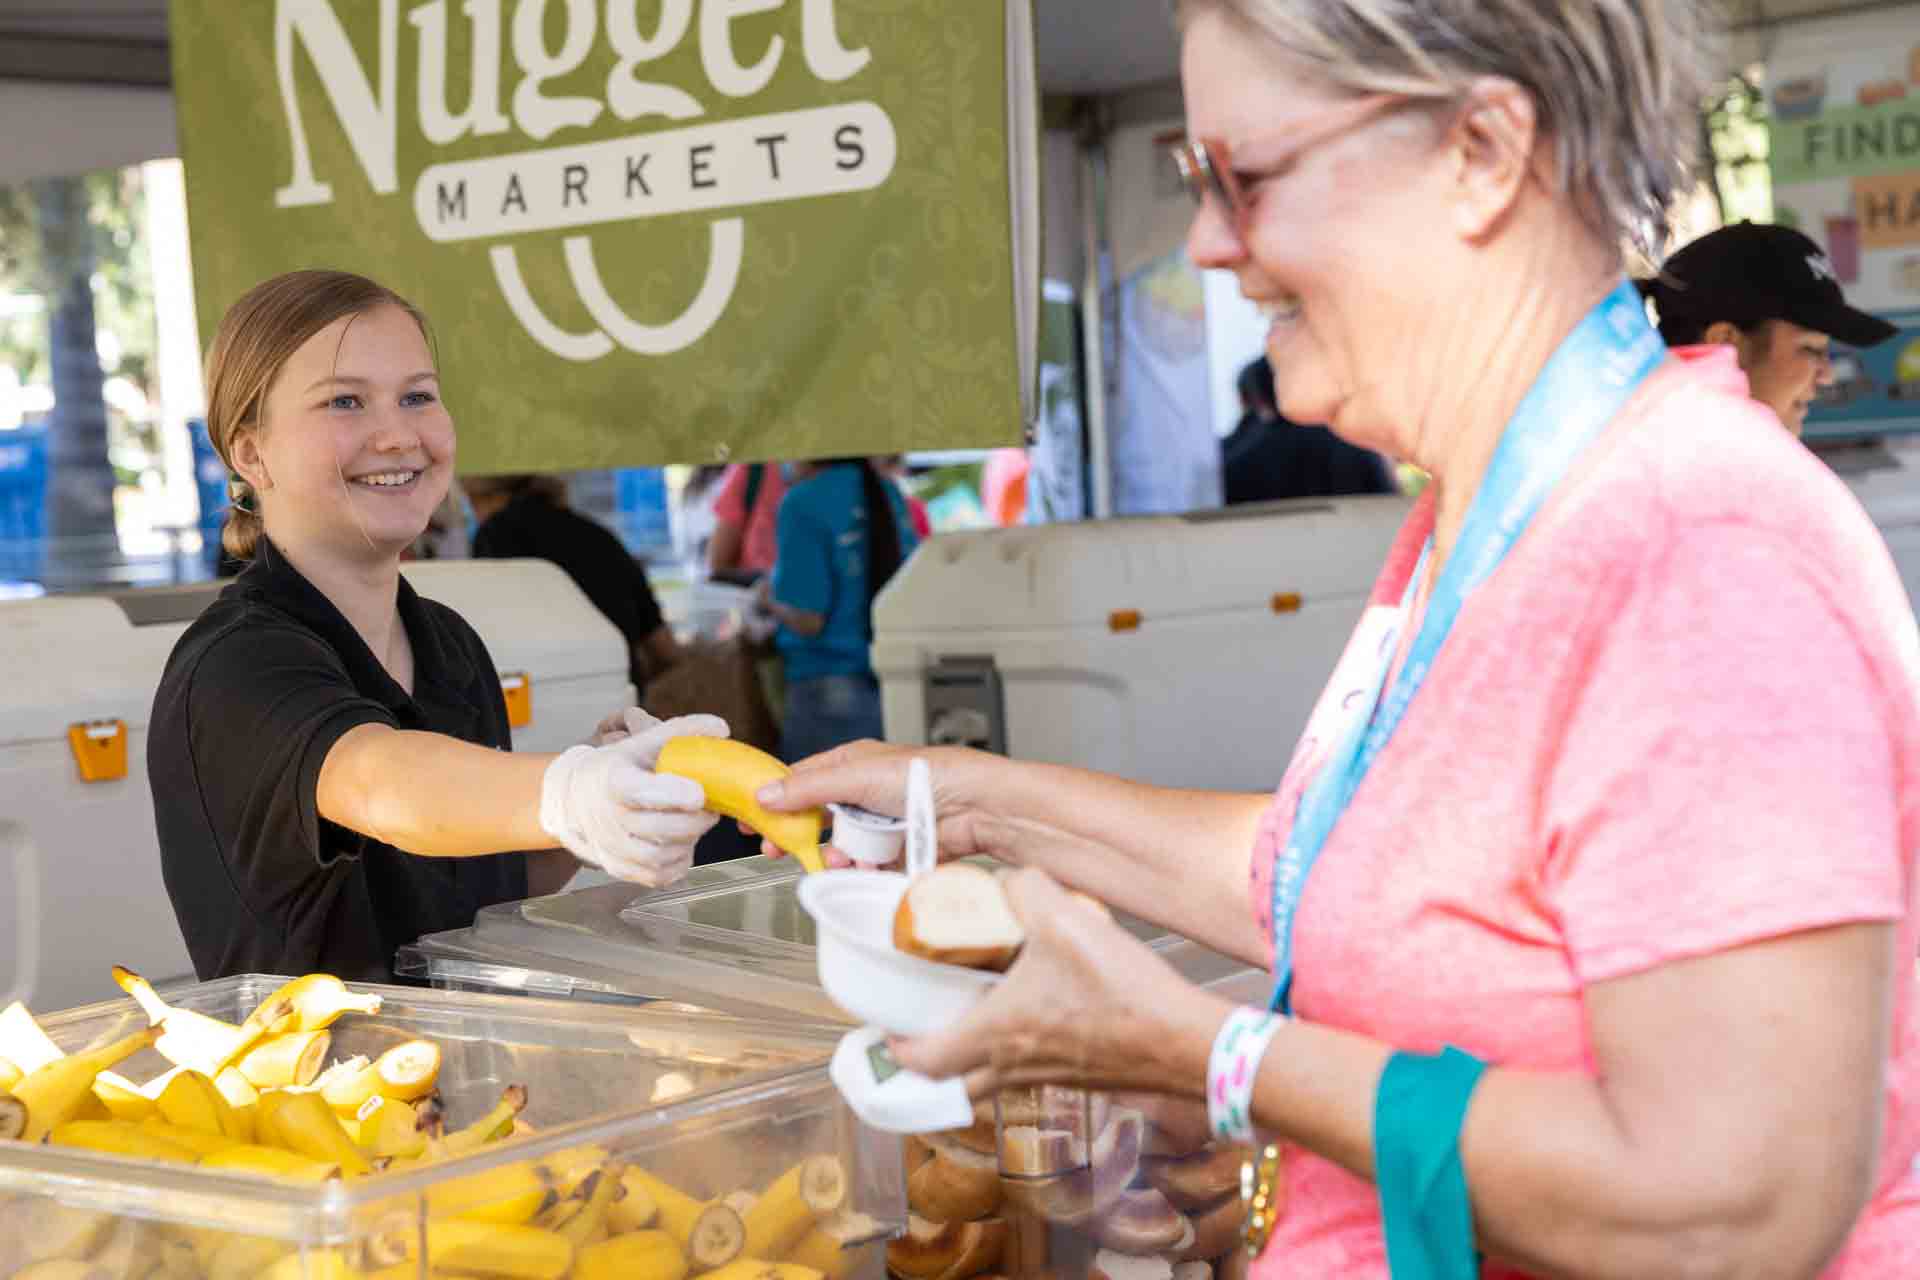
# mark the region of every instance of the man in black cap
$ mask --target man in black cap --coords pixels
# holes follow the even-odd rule
[[[1870,347],[1896,334],[1895,326],[1847,304],[1830,260],[1815,242],[1792,228],[1742,222],[1700,237],[1671,256],[1658,277],[1638,282],[1641,292],[1656,303],[1661,335],[1668,345],[1725,344],[1735,347],[1753,398],[1772,407],[1785,426],[1798,437],[1819,388],[1833,383],[1829,338],[1857,348]]]

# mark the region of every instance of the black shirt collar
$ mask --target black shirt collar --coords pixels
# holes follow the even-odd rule
[[[340,656],[357,688],[377,695],[379,701],[398,710],[411,700],[332,601],[312,583],[264,535],[258,541],[253,561],[239,576],[233,589],[288,614],[320,635]],[[429,684],[455,695],[463,694],[476,675],[462,647],[452,643],[403,573],[398,580],[397,611],[413,648],[416,694]]]

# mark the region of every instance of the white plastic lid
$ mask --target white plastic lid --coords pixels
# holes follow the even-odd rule
[[[886,1032],[872,1026],[856,1029],[841,1040],[830,1064],[829,1075],[852,1110],[866,1125],[886,1133],[915,1134],[965,1128],[974,1122],[973,1107],[961,1077],[937,1080],[897,1067],[886,1048]]]
[[[878,814],[856,806],[829,803],[828,807],[834,817],[830,843],[859,865],[869,867],[886,866],[898,860],[906,838],[906,823],[904,819]]]

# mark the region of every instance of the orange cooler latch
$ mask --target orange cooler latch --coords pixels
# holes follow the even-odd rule
[[[526,672],[505,672],[500,677],[507,710],[509,725],[514,728],[523,727],[531,723],[533,717],[532,706],[532,680]]]
[[[69,742],[82,782],[91,783],[118,780],[127,776],[127,735],[125,722],[117,719],[76,722],[67,729]]]

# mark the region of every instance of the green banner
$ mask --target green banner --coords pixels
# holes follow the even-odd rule
[[[1907,172],[1920,167],[1920,102],[1904,99],[1873,105],[1836,107],[1806,118],[1771,121],[1769,158],[1774,183],[1779,186],[1832,179],[1844,179]]]
[[[281,270],[323,265],[363,272],[420,303],[434,325],[446,397],[460,429],[460,469],[472,473],[847,455],[1020,442],[1027,273],[1015,237],[1027,237],[1032,116],[1026,0],[291,0],[171,0],[172,47],[202,339],[235,298]]]

